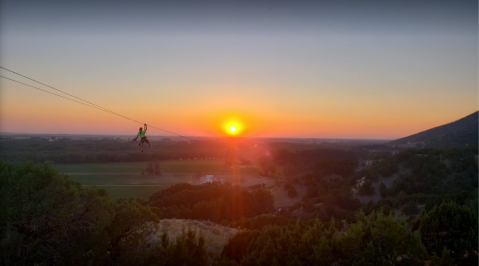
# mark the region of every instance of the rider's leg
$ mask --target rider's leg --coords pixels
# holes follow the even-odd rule
[[[151,150],[152,147],[149,141],[146,139],[145,142],[148,143],[148,144]]]

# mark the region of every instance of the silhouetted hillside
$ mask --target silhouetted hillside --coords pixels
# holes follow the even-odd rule
[[[396,145],[402,147],[415,147],[419,148],[430,147],[444,148],[455,147],[470,147],[478,145],[478,111],[454,122],[433,128],[410,136],[387,143],[390,145]]]

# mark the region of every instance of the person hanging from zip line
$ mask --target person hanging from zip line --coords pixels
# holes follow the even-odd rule
[[[140,138],[139,146],[141,146],[143,153],[143,144],[144,142],[148,143],[149,147],[150,147],[151,151],[153,151],[152,147],[150,143],[146,137],[147,126],[145,123],[144,126],[145,130],[143,130],[140,126],[139,131],[136,137],[136,138],[133,139],[133,141],[136,141],[139,136]]]

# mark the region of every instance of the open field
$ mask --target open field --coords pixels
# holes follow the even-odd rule
[[[157,192],[167,188],[169,186],[105,186],[104,188],[106,189],[110,197],[114,200],[124,198],[138,198],[146,200],[152,195]]]
[[[213,175],[219,177],[219,181],[224,182],[229,182],[244,186],[249,186],[262,183],[269,184],[271,180],[257,175],[257,169],[253,168],[239,168],[235,169],[225,168],[223,160],[169,160],[160,162],[161,175],[143,175],[142,172],[147,168],[148,162],[116,163],[90,164],[59,164],[53,165],[57,170],[68,175],[85,186],[95,186],[105,188],[108,192],[112,199],[127,198],[133,197],[147,199],[156,192],[178,183],[186,183],[199,184],[206,181],[195,177],[199,173]]]
[[[149,162],[131,162],[127,163],[107,163],[85,164],[63,164],[55,165],[55,168],[60,171],[66,173],[129,173],[140,174],[147,166]],[[224,160],[168,160],[166,161],[160,161],[160,167],[162,172],[167,173],[195,173],[199,172],[210,173],[220,173],[224,172]]]

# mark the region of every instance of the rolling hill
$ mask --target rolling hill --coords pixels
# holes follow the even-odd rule
[[[456,121],[430,129],[413,135],[389,142],[388,145],[406,148],[406,147],[413,148],[449,148],[472,147],[478,145],[478,111],[477,111],[469,115]]]

